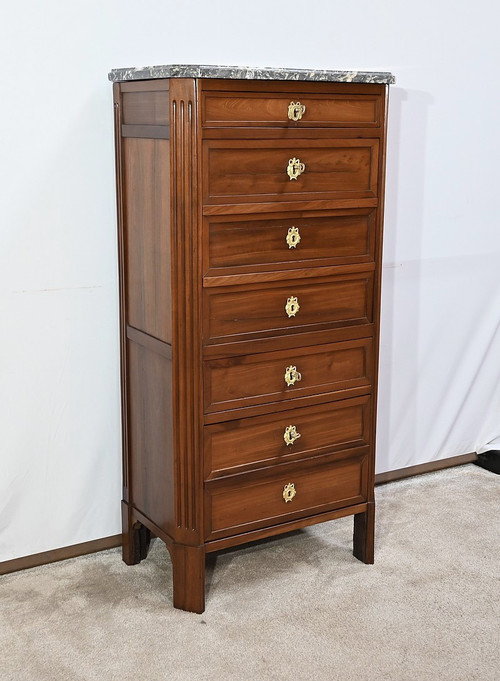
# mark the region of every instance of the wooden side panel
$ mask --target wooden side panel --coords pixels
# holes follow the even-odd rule
[[[113,88],[114,117],[115,159],[116,183],[117,227],[118,255],[119,293],[120,339],[120,366],[122,451],[122,492],[123,502],[127,503],[129,496],[128,434],[127,394],[126,327],[126,315],[125,311],[126,305],[124,228],[123,219],[124,198],[123,193],[123,155],[121,131],[122,123],[122,95],[120,83],[114,83]],[[128,528],[124,525],[124,535]]]
[[[146,125],[169,125],[169,107],[168,90],[159,90],[157,91],[146,91],[124,92],[122,97],[123,107],[123,125],[129,125],[139,124]]]
[[[373,289],[374,344],[374,381],[373,392],[374,408],[372,420],[372,427],[373,449],[368,472],[369,488],[369,502],[374,502],[375,459],[376,455],[375,449],[377,421],[376,417],[377,409],[380,332],[381,281],[382,277],[382,254],[386,171],[387,125],[389,86],[385,85],[381,93],[380,100],[381,119],[383,134],[381,141],[381,148],[382,152],[379,157],[378,166],[378,173],[380,180],[380,198],[376,229],[377,233],[375,258],[376,266]],[[368,555],[373,555],[374,531],[374,506],[372,505],[366,516],[358,521],[357,526],[370,529],[364,533],[365,540],[365,550]]]
[[[129,325],[165,342],[172,343],[171,265],[169,220],[170,216],[169,184],[170,168],[170,144],[168,140],[125,138],[123,142],[124,176],[124,216],[126,271],[126,317]]]
[[[115,98],[115,129],[117,144],[118,219],[121,326],[123,446],[124,454],[124,499],[128,510],[124,518],[124,546],[134,540],[133,515],[136,510],[168,535],[172,535],[174,526],[173,437],[171,358],[172,322],[170,235],[170,201],[169,184],[170,152],[168,140],[129,137],[137,127],[152,129],[154,120],[165,122],[165,113],[154,115],[151,95],[168,115],[168,92],[164,85],[158,85],[158,96],[145,84],[116,84],[114,88]],[[124,559],[130,559],[129,551],[124,550]]]
[[[203,472],[200,454],[202,438],[202,422],[203,406],[202,402],[201,325],[201,213],[198,203],[198,113],[196,83],[194,79],[172,79],[170,85],[171,179],[172,252],[173,314],[174,327],[172,351],[173,363],[175,470],[176,502],[175,507],[176,529],[176,541],[192,545],[199,545],[202,540],[203,508],[202,499]]]
[[[128,346],[129,456],[131,477],[129,503],[136,508],[168,534],[172,536],[174,529],[173,438],[172,395],[172,364],[171,360],[129,339]]]

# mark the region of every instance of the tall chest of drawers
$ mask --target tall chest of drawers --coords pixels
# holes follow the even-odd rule
[[[348,515],[354,516],[353,553],[366,564],[374,561],[374,467],[381,258],[388,84],[394,81],[390,74],[253,70],[189,66],[113,71],[115,118],[120,281],[123,451],[123,559],[131,565],[146,557],[151,532],[165,542],[172,558],[174,607],[197,612],[204,611],[206,553]]]

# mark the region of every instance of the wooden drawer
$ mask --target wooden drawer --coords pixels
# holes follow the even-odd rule
[[[272,127],[379,127],[380,121],[379,96],[346,93],[332,94],[317,94],[296,91],[295,93],[235,92],[206,92],[202,101],[202,123],[204,127],[247,126]],[[306,107],[303,113],[294,113],[301,116],[300,120],[289,119],[289,107],[292,102]],[[290,113],[294,116],[293,107]]]
[[[204,160],[203,199],[205,204],[252,202],[347,198],[374,198],[377,194],[378,139],[300,139],[293,142],[286,140],[206,140],[203,144]],[[289,161],[294,158],[304,164],[305,168],[298,178],[291,180],[287,172]]]
[[[225,340],[241,340],[251,337],[260,337],[339,327],[349,325],[370,323],[372,318],[373,276],[370,271],[359,274],[345,275],[327,279],[311,279],[304,283],[299,280],[288,281],[285,285],[245,285],[235,287],[228,291],[226,287],[204,289],[204,336],[207,343]],[[291,305],[297,306],[294,298],[298,303],[299,308],[292,317],[294,310],[290,310]]]
[[[367,497],[367,456],[357,456],[341,461],[318,466],[288,467],[278,467],[261,477],[238,476],[228,482],[208,483],[205,488],[205,502],[206,536],[208,540],[271,525],[365,501]],[[285,488],[291,484],[295,493],[291,501],[286,502],[284,498]]]
[[[214,424],[204,428],[205,458],[205,478],[219,477],[238,470],[255,468],[280,462],[352,448],[367,446],[370,442],[370,416],[371,402],[369,394],[360,397],[254,417]],[[300,435],[291,445],[285,442],[285,430],[292,425]]]
[[[374,262],[374,252],[376,213],[375,209],[355,209],[351,210],[329,211],[307,217],[299,213],[249,220],[248,216],[214,216],[205,220],[205,251],[208,255],[204,271],[210,274],[210,270],[219,269],[221,274],[238,267],[237,272],[271,270],[289,268],[295,264],[303,267],[312,266]]]
[[[372,338],[366,338],[347,342],[219,359],[204,362],[205,413],[238,409],[254,405],[280,402],[311,395],[341,393],[353,388],[370,388],[373,377]]]

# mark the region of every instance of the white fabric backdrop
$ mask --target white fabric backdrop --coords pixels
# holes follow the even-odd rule
[[[22,0],[0,6],[1,89],[1,260],[0,561],[119,533],[120,467],[117,306],[111,87],[106,78],[109,68],[158,63],[216,63],[383,70],[394,71],[398,83],[391,91],[379,408],[378,471],[385,471],[473,451],[500,435],[499,331],[500,287],[498,210],[500,139],[498,8],[496,3],[423,0],[417,4],[371,0],[338,3],[316,0],[254,0],[250,6],[225,0],[209,2],[75,0],[69,7],[57,0]]]

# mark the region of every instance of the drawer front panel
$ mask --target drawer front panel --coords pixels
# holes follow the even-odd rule
[[[380,116],[379,101],[376,95],[333,94],[289,93],[272,94],[258,93],[244,93],[210,92],[204,96],[202,114],[204,127],[241,126],[289,127],[295,128],[306,127],[375,127],[380,125]],[[289,115],[289,107],[292,102],[299,105],[295,111],[291,106]],[[304,106],[305,110],[300,110],[299,106]]]
[[[315,394],[339,392],[350,388],[371,386],[373,370],[372,349],[372,341],[369,337],[355,341],[290,350],[206,361],[204,365],[205,409],[206,413],[235,409],[252,405],[288,400]]]
[[[279,413],[216,424],[205,427],[205,475],[207,479],[242,467],[253,468],[295,458],[301,458],[356,447],[367,446],[370,438],[370,395],[361,397],[287,411]],[[295,431],[301,435],[290,444],[285,442],[285,432],[288,426],[295,426]]]
[[[216,288],[204,290],[205,302],[205,339],[209,342],[237,336],[236,340],[251,336],[258,337],[275,334],[336,327],[346,325],[369,323],[372,321],[372,273],[364,273],[355,275],[347,275],[328,280],[311,280],[303,285],[297,281],[290,281],[284,286],[244,286],[238,287],[229,292]]]
[[[281,470],[272,473],[262,480],[245,481],[243,476],[237,476],[241,479],[232,486],[206,486],[206,496],[207,539],[250,530],[256,527],[262,527],[352,504],[364,502],[367,496],[367,457],[357,457],[332,464],[290,472]],[[288,488],[289,503],[284,500],[285,488]]]
[[[224,218],[216,217],[207,220],[208,258],[206,269],[219,268],[246,267],[249,271],[254,267],[260,270],[270,265],[274,269],[296,263],[306,266],[307,261],[314,261],[309,264],[341,264],[374,262],[374,235],[376,211],[372,209],[339,211],[315,217],[304,218],[299,215],[276,219],[249,220],[247,216],[241,216],[238,220],[233,216]]]
[[[377,194],[378,139],[336,139],[332,140],[298,140],[294,142],[279,140],[252,140],[247,142],[238,140],[210,140],[204,142],[204,185],[203,194],[205,203],[281,201],[338,198],[374,198]],[[288,173],[289,161],[294,158],[304,165],[302,173],[295,179],[291,179]]]

